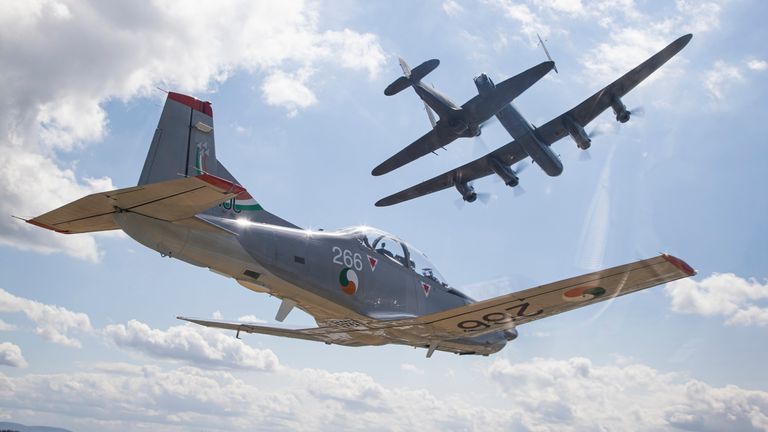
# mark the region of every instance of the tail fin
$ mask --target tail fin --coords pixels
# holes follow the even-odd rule
[[[216,158],[212,108],[210,102],[200,100],[179,93],[169,92],[139,180],[138,185],[142,185],[207,173],[240,184],[234,177]],[[238,195],[223,203],[204,212],[219,217],[245,219],[253,221],[292,227],[296,226],[264,210],[246,190]]]
[[[390,96],[394,95],[416,83],[420,82],[425,76],[439,66],[439,59],[434,59],[428,60],[411,70],[402,58],[398,58],[402,69],[403,69],[404,75],[400,77],[390,84],[385,90],[385,95]]]
[[[402,57],[398,57],[398,61],[403,71],[403,73],[406,78],[410,78],[411,72],[411,70],[409,66]]]

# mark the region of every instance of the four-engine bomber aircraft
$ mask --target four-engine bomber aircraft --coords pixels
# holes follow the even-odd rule
[[[293,329],[256,324],[178,317],[198,324],[243,332],[266,334],[348,346],[399,344],[427,348],[428,358],[436,350],[465,354],[487,355],[498,351],[518,336],[516,326],[695,274],[694,270],[683,261],[667,254],[477,302],[447,284],[423,254],[409,244],[380,230],[363,226],[328,232],[304,230],[264,210],[216,158],[212,105],[185,95],[169,92],[137,186],[92,194],[26,222],[65,234],[121,229],[133,239],[167,257],[176,258],[233,279],[252,291],[271,294],[282,300],[275,320],[282,321],[295,306],[315,317],[317,328]]]
[[[411,86],[423,102],[432,127],[430,131],[373,169],[372,174],[376,176],[387,173],[451,143],[461,137],[475,137],[481,135],[481,125],[491,118],[501,109],[533,85],[554,67],[554,62],[550,61],[541,63],[478,94],[461,106],[457,105],[444,95],[421,81],[425,76],[436,68],[440,62],[436,59],[429,60],[411,70],[401,57],[399,61],[404,74],[389,85],[384,92],[387,96],[394,95]],[[435,121],[432,110],[438,114],[439,120]]]
[[[519,184],[519,178],[511,166],[530,156],[539,167],[551,177],[562,174],[563,164],[550,148],[553,143],[568,135],[574,140],[579,148],[586,151],[591,145],[591,138],[583,128],[609,107],[613,109],[617,122],[624,123],[630,119],[631,113],[622,102],[621,98],[684,48],[693,36],[689,34],[679,38],[638,66],[568,111],[537,128],[528,123],[511,102],[496,112],[496,117],[515,140],[471,162],[378,201],[375,206],[389,206],[452,187],[457,189],[465,201],[472,202],[478,198],[471,181],[496,173],[507,186],[514,187]],[[493,82],[483,73],[474,80],[480,95],[492,92],[494,87]]]

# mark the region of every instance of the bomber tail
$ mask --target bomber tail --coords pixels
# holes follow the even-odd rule
[[[421,81],[425,76],[438,67],[440,63],[438,59],[434,59],[428,60],[416,67],[411,69],[402,58],[398,58],[400,65],[403,70],[404,75],[392,82],[384,91],[385,95],[390,96],[394,95],[411,86]]]
[[[138,182],[139,186],[185,177],[197,176],[203,174],[210,174],[230,181],[235,184],[240,184],[234,176],[217,160],[215,150],[213,115],[211,103],[178,93],[169,92],[142,171]],[[266,211],[262,207],[247,191],[243,190],[240,194],[221,204],[206,210],[204,214],[234,219],[247,219],[252,221],[292,227],[296,226]]]

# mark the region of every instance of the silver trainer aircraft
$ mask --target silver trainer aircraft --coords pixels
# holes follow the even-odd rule
[[[375,206],[389,206],[455,186],[464,201],[473,202],[478,198],[471,181],[490,175],[498,175],[508,187],[516,187],[519,183],[518,171],[511,167],[529,157],[549,176],[559,176],[563,170],[562,162],[549,146],[567,136],[571,137],[581,150],[590,149],[592,136],[586,133],[585,126],[608,108],[612,108],[616,121],[626,124],[632,113],[620,99],[684,48],[692,38],[691,33],[681,37],[612,83],[597,92],[576,106],[539,127],[533,127],[511,103],[506,104],[495,113],[497,119],[513,138],[511,142],[469,163],[379,200]],[[484,73],[474,79],[480,96],[494,91],[494,84]]]
[[[314,316],[318,327],[297,329],[238,322],[177,317],[201,325],[251,333],[258,333],[349,346],[397,344],[426,348],[428,358],[436,350],[465,354],[487,355],[498,351],[518,335],[516,327],[542,318],[696,274],[684,261],[666,254],[478,302],[447,284],[426,257],[411,245],[378,229],[362,226],[329,232],[304,230],[264,210],[215,156],[212,104],[171,91],[167,99],[137,186],[93,194],[26,221],[34,225],[66,234],[122,229],[127,235],[164,256],[175,258],[231,278],[250,290],[275,296],[282,300],[275,319],[282,322],[295,306]]]

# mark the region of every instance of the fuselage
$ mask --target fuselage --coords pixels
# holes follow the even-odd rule
[[[382,231],[367,227],[359,227],[335,231],[313,231],[205,215],[183,222],[160,221],[128,212],[115,214],[115,220],[126,233],[137,241],[165,256],[172,257],[235,279],[244,286],[254,291],[268,293],[284,300],[288,299],[315,318],[319,325],[351,326],[356,322],[381,321],[412,318],[466,305],[474,300],[448,286],[420,252],[406,243]],[[347,340],[339,340],[338,344],[354,346],[394,343],[426,347],[429,343],[401,329],[396,331],[362,332]],[[478,337],[458,339],[440,345],[459,347],[464,351],[488,354],[498,351],[515,336],[514,332],[497,332]]]

